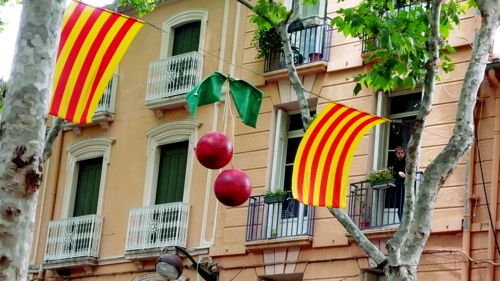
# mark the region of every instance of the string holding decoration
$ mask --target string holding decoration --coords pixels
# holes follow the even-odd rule
[[[220,95],[223,85],[227,80],[229,84],[230,94],[240,117],[243,123],[247,125],[255,128],[262,101],[263,92],[244,80],[226,76],[218,72],[215,72],[205,78],[190,91],[186,96],[187,106],[191,116],[195,115],[198,107],[204,105],[220,101]],[[246,202],[251,194],[251,181],[247,174],[238,169],[226,169],[219,174],[214,183],[214,192],[217,199],[224,205],[233,207],[238,206]],[[220,169],[227,165],[231,160],[233,153],[233,146],[231,140],[225,135],[219,132],[208,132],[199,139],[196,149],[196,155],[200,163],[204,166],[210,169]],[[226,104],[226,109],[231,105]]]

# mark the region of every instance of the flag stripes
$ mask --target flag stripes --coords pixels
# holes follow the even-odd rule
[[[370,128],[387,120],[383,118],[366,113],[335,103],[330,103],[315,119],[305,134],[300,144],[295,158],[292,179],[292,190],[294,198],[307,205],[341,208],[345,208],[349,171],[352,158],[356,148],[363,136]]]
[[[73,2],[66,10],[59,48],[54,78],[54,89],[49,109],[49,113],[75,123],[84,124],[91,122],[95,110],[113,73],[128,47],[144,23],[139,20],[103,9],[89,6],[79,2]]]

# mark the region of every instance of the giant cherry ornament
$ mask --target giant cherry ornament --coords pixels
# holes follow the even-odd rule
[[[234,207],[243,204],[249,197],[251,193],[251,182],[249,177],[245,173],[238,169],[228,169],[219,174],[214,184],[214,191],[217,198],[223,205]]]
[[[232,157],[233,151],[233,146],[231,141],[228,137],[221,133],[217,132],[208,132],[199,139],[196,148],[196,155],[200,163],[207,168],[212,169],[218,169],[223,167],[228,164]]]

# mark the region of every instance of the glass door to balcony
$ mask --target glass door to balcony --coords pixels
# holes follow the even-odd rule
[[[304,132],[300,113],[294,114],[288,114],[282,110],[278,110],[276,131],[275,148],[277,150],[273,170],[273,181],[274,186],[271,190],[282,190],[286,191],[288,195],[283,202],[268,204],[267,213],[268,220],[266,233],[268,238],[302,235],[307,232],[308,217],[308,210],[303,204],[292,198],[291,191],[291,181],[295,156]]]
[[[65,225],[65,248],[64,252],[72,253],[72,256],[78,256],[92,248],[93,234],[95,227],[95,220],[91,219],[78,219],[90,215],[95,215],[97,212],[103,157],[78,161],[78,171],[76,191],[73,212],[73,217],[78,218]]]
[[[160,205],[177,202],[183,202],[185,180],[188,149],[188,141],[183,141],[164,145],[160,147],[160,156],[158,170],[158,176],[155,203],[155,205]],[[160,243],[171,240],[177,237],[177,226],[171,223],[173,221],[178,222],[180,214],[178,209],[174,208],[158,208],[153,211],[151,225],[151,241],[153,244]]]

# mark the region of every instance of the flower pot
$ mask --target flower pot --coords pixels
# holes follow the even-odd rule
[[[319,61],[323,59],[323,54],[321,53],[310,53],[309,56],[309,61],[311,62],[315,62]]]
[[[269,204],[281,203],[285,201],[286,197],[286,195],[278,196],[268,197],[264,197],[264,203]]]
[[[395,187],[394,180],[395,179],[385,179],[387,180],[382,180],[374,181],[370,183],[372,188],[379,189],[385,189],[391,187]]]
[[[370,221],[368,220],[364,221],[360,221],[359,226],[360,229],[363,229],[370,228]]]

